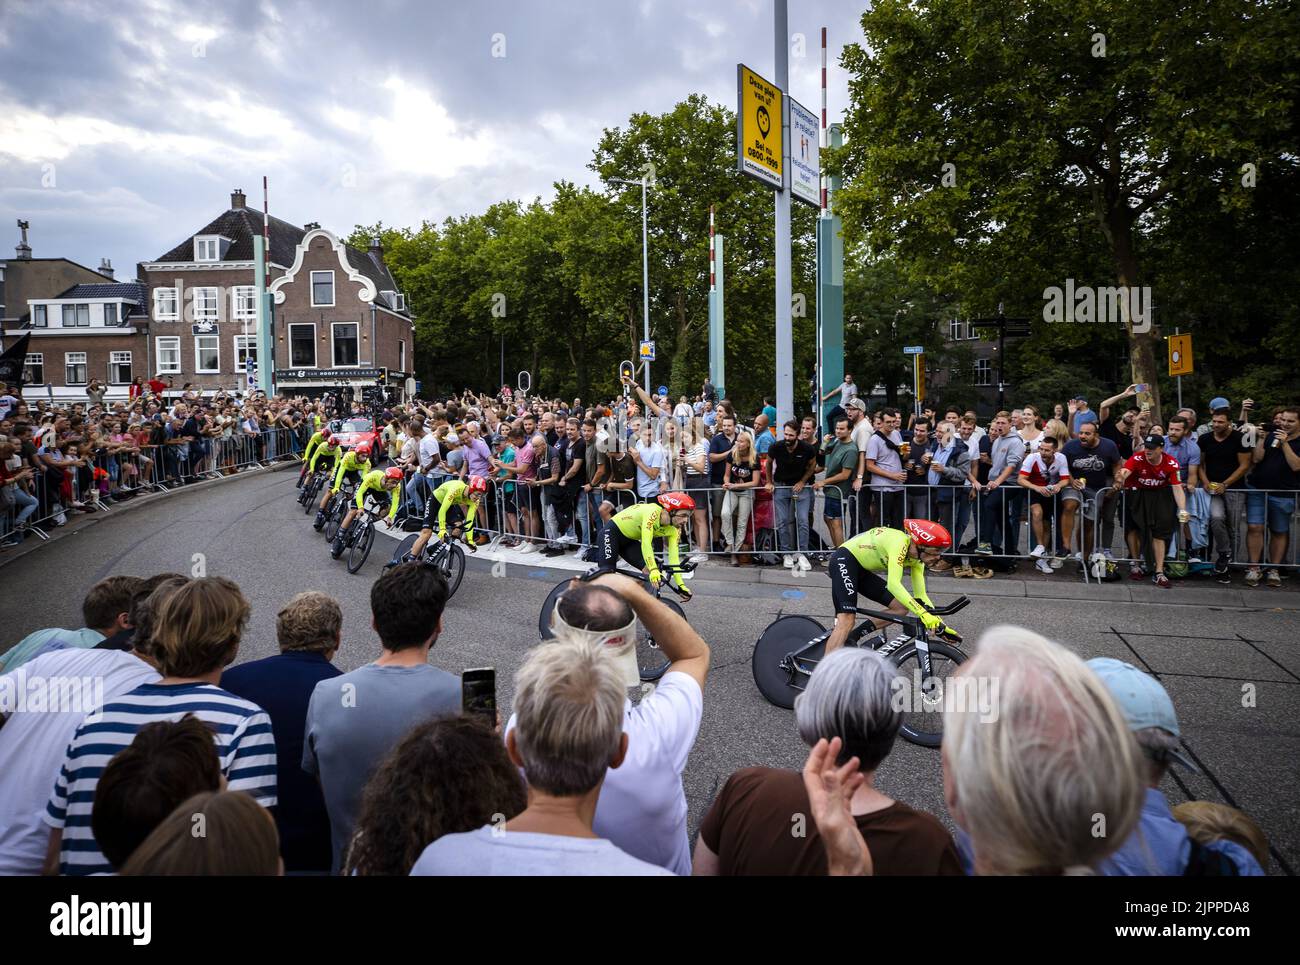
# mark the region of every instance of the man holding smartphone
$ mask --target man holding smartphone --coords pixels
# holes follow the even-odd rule
[[[1300,491],[1300,407],[1289,406],[1278,410],[1272,428],[1261,425],[1252,455],[1253,469],[1247,479],[1247,545],[1251,564],[1246,575],[1246,585],[1257,586],[1261,577],[1261,565],[1264,561],[1264,532],[1266,525],[1269,532],[1267,584],[1280,589],[1281,577],[1278,567],[1284,563],[1289,539],[1290,521],[1295,512],[1297,491]]]

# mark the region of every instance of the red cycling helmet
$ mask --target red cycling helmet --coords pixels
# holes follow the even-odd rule
[[[332,433],[328,431],[322,434],[322,444],[329,446],[334,444],[335,441]]]
[[[404,477],[402,469],[395,466],[393,466],[386,469],[384,474],[386,479],[391,479],[401,481]]]
[[[468,482],[468,489],[470,493],[484,493],[487,489],[487,483],[485,478],[480,475],[472,475]]]
[[[657,500],[660,505],[671,512],[695,510],[695,504],[694,499],[682,491],[663,493],[657,496]]]
[[[363,459],[368,459],[371,454],[371,445],[367,442],[362,442],[356,446],[354,451],[357,457]]]
[[[904,519],[903,528],[919,548],[931,547],[936,548],[944,548],[952,546],[952,538],[948,530],[940,524],[928,520],[916,519]]]

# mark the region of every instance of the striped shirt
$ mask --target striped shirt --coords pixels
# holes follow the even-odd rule
[[[63,831],[59,871],[65,875],[110,874],[114,870],[97,846],[91,827],[91,815],[97,782],[113,756],[131,744],[137,732],[148,723],[178,720],[190,712],[213,728],[222,772],[227,778],[229,790],[247,792],[267,808],[276,805],[276,750],[270,719],[260,707],[209,683],[187,683],[170,685],[145,684],[105,704],[100,714],[83,722],[73,735],[44,815],[45,824]]]

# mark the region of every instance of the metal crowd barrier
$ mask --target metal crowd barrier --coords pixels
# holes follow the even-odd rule
[[[1200,486],[1187,497],[1188,512],[1194,517],[1189,523],[1176,525],[1174,537],[1166,545],[1166,560],[1197,558],[1212,564],[1222,548],[1231,556],[1230,566],[1240,569],[1249,568],[1299,570],[1300,563],[1300,494],[1291,490],[1266,490],[1241,485],[1216,496]],[[1129,501],[1136,489],[1108,487],[1097,492],[1097,501],[1102,510],[1094,521],[1093,544],[1099,552],[1108,552],[1115,563],[1148,565],[1150,552],[1149,540],[1142,536],[1142,557],[1134,558],[1126,539]],[[1285,520],[1288,539],[1283,562],[1269,562],[1272,527],[1279,515]],[[1252,552],[1248,519],[1251,502],[1255,504],[1257,517],[1262,515],[1264,522],[1257,530],[1258,547]],[[1216,516],[1224,520],[1220,526],[1214,526]]]
[[[695,514],[683,529],[680,547],[683,556],[703,552],[713,558],[728,558],[733,549],[716,544],[714,536],[736,531],[736,553],[762,565],[780,565],[783,555],[803,554],[811,559],[826,559],[835,548],[826,521],[827,504],[839,503],[843,540],[878,525],[898,526],[904,518],[926,518],[942,523],[954,535],[954,550],[944,558],[977,566],[983,559],[1022,564],[1036,560],[1030,552],[1038,542],[1032,522],[1030,491],[1013,481],[971,497],[971,486],[901,485],[883,497],[880,489],[867,486],[843,500],[829,499],[825,489],[811,490],[811,496],[795,497],[791,487],[776,486],[770,494],[763,484],[749,491],[748,497],[714,487],[680,486],[705,510],[710,531],[703,548],[695,533]],[[489,491],[475,522],[475,531],[496,540],[528,540],[540,549],[547,546],[586,550],[597,544],[602,522],[598,508],[612,493],[598,488],[557,506],[545,489],[490,478]],[[1116,562],[1131,562],[1124,547],[1125,491],[1111,488],[1082,491],[1074,508],[1068,545],[1062,527],[1064,490],[1053,497],[1051,523],[1044,522],[1044,559],[1087,564],[1089,554],[1108,549]],[[415,517],[439,484],[454,476],[440,475],[421,485],[408,471],[399,510],[402,517]],[[1241,552],[1246,534],[1245,489],[1228,494],[1242,503],[1230,524],[1234,565],[1249,566]],[[1300,548],[1300,517],[1293,503],[1289,523],[1289,561],[1279,565],[1295,569]],[[641,500],[622,492],[617,509]],[[1255,491],[1264,499],[1270,495],[1294,499],[1294,493]],[[807,513],[805,527],[798,526],[798,511]],[[990,543],[990,554],[979,554],[980,543]],[[1088,565],[1081,566],[1084,580],[1092,580]],[[786,539],[781,537],[777,521],[785,521]],[[413,499],[412,486],[421,486],[422,496]],[[1115,553],[1117,538],[1122,552]]]

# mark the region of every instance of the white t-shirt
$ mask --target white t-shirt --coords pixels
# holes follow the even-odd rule
[[[1039,444],[1045,433],[1041,429],[1036,437],[1031,440],[1026,438],[1024,431],[1017,431],[1016,435],[1020,437],[1022,441],[1025,445],[1027,454],[1032,454],[1037,452]]]
[[[874,433],[871,422],[869,418],[864,418],[853,427],[851,434],[852,439],[859,451],[865,453],[869,442]]]
[[[440,449],[436,437],[431,433],[427,433],[420,439],[420,467],[428,467],[427,474],[432,475],[434,467],[441,464]]]
[[[62,649],[39,656],[0,678],[0,713],[11,714],[0,731],[0,824],[0,876],[41,874],[51,830],[42,818],[74,732],[90,712],[145,683],[161,679],[154,669],[132,654],[118,650]],[[38,692],[49,693],[52,699],[70,699],[68,710],[57,712],[40,711],[33,706]],[[21,692],[25,704],[17,704]]]
[[[593,826],[594,832],[631,856],[684,876],[691,875],[691,858],[687,827],[687,805],[681,777],[699,732],[703,709],[702,689],[691,675],[672,671],[663,677],[654,691],[636,706],[626,704],[624,730],[628,737],[628,751],[622,766],[608,771],[598,800]],[[507,725],[506,733],[516,725],[513,715]]]
[[[840,393],[838,397],[838,404],[846,408],[849,402],[858,397],[858,386],[854,383],[843,382],[839,387]]]

